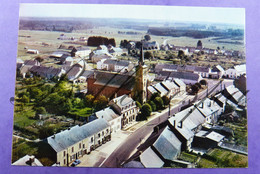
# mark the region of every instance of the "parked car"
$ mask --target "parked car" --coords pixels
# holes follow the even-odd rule
[[[76,159],[71,165],[71,167],[74,167],[81,163],[82,162],[78,159]]]

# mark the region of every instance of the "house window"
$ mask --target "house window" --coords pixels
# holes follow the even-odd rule
[[[100,137],[100,133],[98,133],[98,137]]]
[[[101,143],[99,139],[98,142],[99,146]]]
[[[79,148],[81,148],[81,143],[79,143]]]
[[[85,148],[85,144],[83,144],[83,148]]]
[[[74,147],[72,147],[72,152],[74,152]]]
[[[66,163],[66,159],[64,159],[64,166]]]
[[[110,132],[108,131],[110,130],[106,129],[106,133]]]
[[[104,136],[104,131],[102,131],[102,136]]]
[[[91,137],[91,143],[93,143],[93,137]]]
[[[63,155],[65,158],[66,154],[66,151],[64,151]]]

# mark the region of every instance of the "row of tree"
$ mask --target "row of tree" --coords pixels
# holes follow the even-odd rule
[[[170,100],[169,97],[165,96],[161,97],[160,96],[158,93],[154,93],[151,98],[146,103],[141,106],[142,105],[138,102],[136,102],[140,109],[141,113],[139,116],[140,121],[141,120],[144,120],[151,115],[152,112],[159,111],[163,109],[169,105],[170,104]]]
[[[116,45],[115,39],[114,38],[110,38],[110,39],[106,37],[98,36],[92,36],[88,38],[88,40],[87,45],[90,46],[94,46],[96,47],[100,45],[104,45],[108,46],[106,45],[111,45],[115,47]]]

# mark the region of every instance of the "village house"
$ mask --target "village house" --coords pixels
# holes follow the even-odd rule
[[[111,135],[110,128],[109,124],[103,119],[96,119],[96,120],[81,126],[75,126],[67,130],[63,131],[62,131],[47,138],[47,141],[49,145],[53,148],[56,154],[56,164],[59,164],[61,166],[67,166],[75,160],[81,157],[85,154],[90,153],[91,151],[105,143],[111,139]]]
[[[36,156],[31,155],[33,156],[26,155],[25,156],[21,158],[13,163],[11,164],[13,165],[28,166],[43,166],[41,162],[36,158],[34,157]]]
[[[169,120],[168,118],[169,125],[172,130],[178,138],[182,143],[182,150],[190,150],[193,139],[194,134],[201,128],[202,124],[204,124],[206,119],[205,118],[194,106],[190,106],[192,107],[187,108],[184,110],[175,114]]]
[[[240,65],[237,65],[232,68],[230,68],[226,70],[224,75],[226,78],[230,78],[234,79],[238,78],[242,75],[245,75],[246,73],[246,65],[244,64]]]
[[[186,72],[198,74],[202,77],[204,78],[208,78],[211,70],[209,67],[197,66],[187,65],[183,65],[167,64],[157,64],[154,69],[155,73],[160,73],[161,71],[172,72]]]
[[[121,119],[122,117],[116,113],[115,112],[112,108],[108,107],[104,109],[95,113],[94,116],[95,116],[99,119],[104,119],[109,123],[110,127],[111,134],[115,133],[120,130],[121,130]]]
[[[109,53],[114,56],[120,56],[124,53],[127,53],[123,51],[123,49],[115,47],[111,47],[113,48],[109,49]]]
[[[159,50],[160,48],[159,43],[156,41],[154,41],[150,42],[147,41],[143,42],[143,49],[146,50]]]
[[[123,128],[127,126],[128,124],[133,123],[136,121],[137,114],[139,113],[139,109],[136,104],[136,103],[132,98],[127,95],[122,95],[122,96],[112,99],[109,104],[117,114],[121,116],[121,128]]]
[[[170,96],[179,95],[180,93],[180,87],[175,84],[174,81],[170,81],[166,80],[166,81],[161,82],[161,85],[168,90],[168,95]]]
[[[123,73],[128,72],[132,70],[133,70],[134,66],[132,62],[122,60],[112,59],[103,59],[98,62],[97,63],[97,69],[102,70],[118,72],[122,72]]]
[[[140,161],[145,168],[159,168],[163,167],[164,163],[162,159],[160,159],[151,147],[148,147],[140,156]]]
[[[159,81],[163,81],[168,80],[178,79],[182,80],[185,84],[193,84],[197,83],[202,79],[200,75],[198,74],[193,73],[189,72],[174,72],[162,71],[158,73],[155,79],[155,80]]]
[[[74,61],[75,60],[71,57],[67,55],[62,55],[60,59],[60,64],[67,65],[68,66],[72,66]]]
[[[119,74],[104,72],[96,72],[88,78],[87,81],[88,94],[91,94],[95,96],[102,95],[103,95],[110,99],[115,97],[116,95],[119,96],[126,94],[131,94],[132,91],[135,83],[135,77],[131,75],[123,74]]]
[[[54,52],[48,57],[53,58],[54,58],[58,60],[62,58],[62,57],[66,57],[70,56],[70,53],[65,51],[56,51]]]
[[[34,49],[29,49],[28,48],[27,53],[32,54],[39,54],[39,51]]]
[[[170,129],[167,125],[165,128],[158,138],[151,147],[159,156],[159,158],[164,160],[164,162],[176,160],[179,155],[181,152],[181,142]]]
[[[16,68],[19,72],[21,68],[24,64],[24,61],[22,59],[18,58],[17,57],[16,64]]]
[[[108,51],[108,47],[105,45],[99,45],[97,48],[97,50],[103,50]]]
[[[204,99],[206,100],[200,101],[199,100],[200,104],[198,106],[197,103],[199,102],[195,103],[195,106],[206,119],[206,123],[215,124],[216,124],[218,120],[220,115],[224,112],[224,108],[221,108],[217,103],[213,101],[208,98]]]
[[[103,59],[109,59],[114,57],[109,53],[108,52],[107,50],[94,50],[96,51],[92,51],[89,55],[89,59],[94,63],[98,63],[97,62]]]
[[[62,75],[66,73],[66,71],[61,68],[46,67],[44,66],[32,66],[34,67],[30,68],[29,72],[34,75],[37,76],[39,76],[45,78],[50,79],[54,77],[56,77],[60,78],[61,76]]]
[[[153,94],[158,93],[162,98],[162,96],[166,96],[170,97],[172,96],[179,95],[181,94],[180,89],[181,88],[172,81],[166,80],[167,81],[163,81],[150,86],[148,86],[147,91],[148,91],[147,98],[150,99]]]
[[[225,74],[225,70],[219,65],[215,66],[212,68],[210,73],[209,74],[209,78],[218,79],[223,78],[221,77]]]
[[[72,57],[76,57],[85,58],[89,56],[91,52],[91,49],[87,47],[74,47],[71,51],[71,55]]]
[[[234,103],[242,107],[245,107],[246,105],[246,96],[244,95],[243,94],[240,90],[233,85],[231,85],[224,89],[223,94],[225,97]]]
[[[186,85],[182,80],[178,79],[173,79],[173,81],[179,88],[179,94],[182,95],[186,92]]]
[[[20,74],[21,74],[24,79],[26,75],[33,66],[40,66],[40,62],[39,62],[36,60],[25,60],[24,63],[23,67],[22,65],[20,69]]]
[[[84,70],[82,65],[80,64],[74,64],[67,72],[67,76],[69,80],[69,81],[73,81],[74,82],[79,77],[81,73],[83,73]]]
[[[218,146],[222,141],[226,137],[216,132],[212,131],[204,131],[202,130],[195,134],[194,139],[192,143],[193,148],[194,147],[197,147],[206,149],[218,147]]]

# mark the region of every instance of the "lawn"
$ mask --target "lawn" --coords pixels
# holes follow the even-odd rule
[[[229,151],[221,149],[215,148],[217,149],[214,149],[207,154],[201,157],[200,162],[199,160],[198,167],[201,168],[227,168],[234,167],[232,168],[247,167],[248,165],[248,157],[244,155],[239,154]]]
[[[69,114],[78,116],[83,117],[87,117],[91,115],[92,113],[92,108],[87,107],[82,109],[76,109],[78,108],[72,109],[69,113]]]
[[[18,103],[17,101],[15,105],[15,110],[16,112],[14,114],[14,125],[20,127],[26,127],[31,125],[35,123],[37,121],[34,119],[35,113],[36,112],[32,109],[33,107],[33,106],[25,104],[23,107],[23,109]]]
[[[180,160],[186,161],[192,163],[196,162],[198,157],[196,155],[185,152],[182,152],[180,156],[179,157]]]

